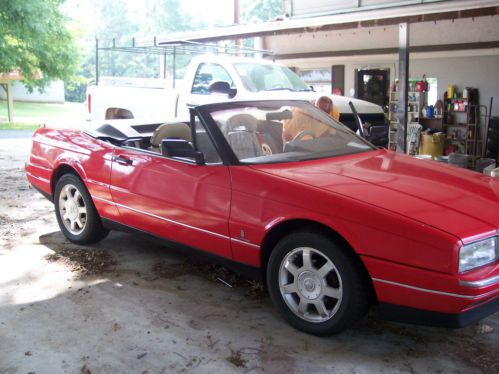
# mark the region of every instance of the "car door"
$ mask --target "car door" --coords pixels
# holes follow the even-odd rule
[[[155,152],[129,147],[117,147],[114,152],[111,176],[111,191],[112,197],[119,210],[121,220],[124,224],[188,246],[202,249],[224,257],[231,257],[230,242],[228,230],[228,222],[230,210],[230,177],[228,167],[222,164],[214,147],[204,144],[204,148],[210,148],[212,153],[206,165],[198,165],[193,161],[172,159]]]

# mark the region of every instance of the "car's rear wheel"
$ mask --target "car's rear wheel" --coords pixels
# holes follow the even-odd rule
[[[366,313],[369,303],[367,288],[364,284],[358,264],[354,259],[353,255],[326,236],[312,231],[305,231],[292,234],[282,239],[276,246],[271,254],[267,269],[267,285],[273,302],[286,320],[296,328],[311,334],[323,336],[337,333],[350,326]]]
[[[54,198],[55,210],[58,223],[61,230],[66,237],[71,241],[78,244],[86,244],[96,242],[103,239],[107,235],[109,231],[104,228],[88,191],[80,178],[72,174],[64,174],[58,181],[55,189]]]

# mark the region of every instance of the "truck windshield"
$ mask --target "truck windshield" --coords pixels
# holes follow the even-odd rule
[[[239,102],[219,104],[212,107],[208,114],[222,132],[234,153],[241,163],[258,164],[290,162],[333,157],[373,150],[374,146],[337,121],[308,102],[294,101],[261,101],[257,102]]]
[[[242,81],[245,87],[249,91],[254,92],[276,90],[303,91],[311,91],[311,89],[294,73],[288,68],[284,66],[253,63],[236,63],[234,66]]]

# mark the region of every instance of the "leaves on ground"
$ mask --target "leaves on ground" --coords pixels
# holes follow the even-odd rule
[[[248,279],[239,273],[217,264],[197,261],[186,261],[179,263],[170,263],[162,262],[156,263],[153,267],[153,271],[157,277],[171,279],[186,275],[197,275],[209,280],[215,282],[231,287],[244,290],[246,296],[255,299],[261,299],[265,297],[265,288],[262,282],[256,280]]]
[[[241,367],[245,368],[246,366],[247,360],[243,359],[239,350],[237,351],[231,350],[231,355],[225,359],[231,363],[235,366],[237,367]]]
[[[81,276],[96,275],[100,275],[113,269],[116,264],[116,262],[110,253],[102,249],[90,248],[68,247],[64,247],[53,254],[45,255],[45,259],[50,262],[61,262],[69,266],[73,272],[77,273]]]

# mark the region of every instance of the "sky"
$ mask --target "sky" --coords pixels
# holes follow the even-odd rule
[[[234,0],[181,0],[181,5],[185,12],[189,13],[195,23],[199,24],[201,21],[209,27],[223,26],[233,24],[234,12]],[[91,29],[95,28],[95,11],[92,3],[84,0],[66,0],[63,6],[65,13],[72,18],[80,20],[85,25]],[[126,0],[131,13],[139,9],[144,6],[144,1],[130,0]]]
[[[203,20],[211,26],[223,24],[225,25],[233,23],[234,11],[234,0],[182,0],[182,6],[191,16],[197,20]]]

